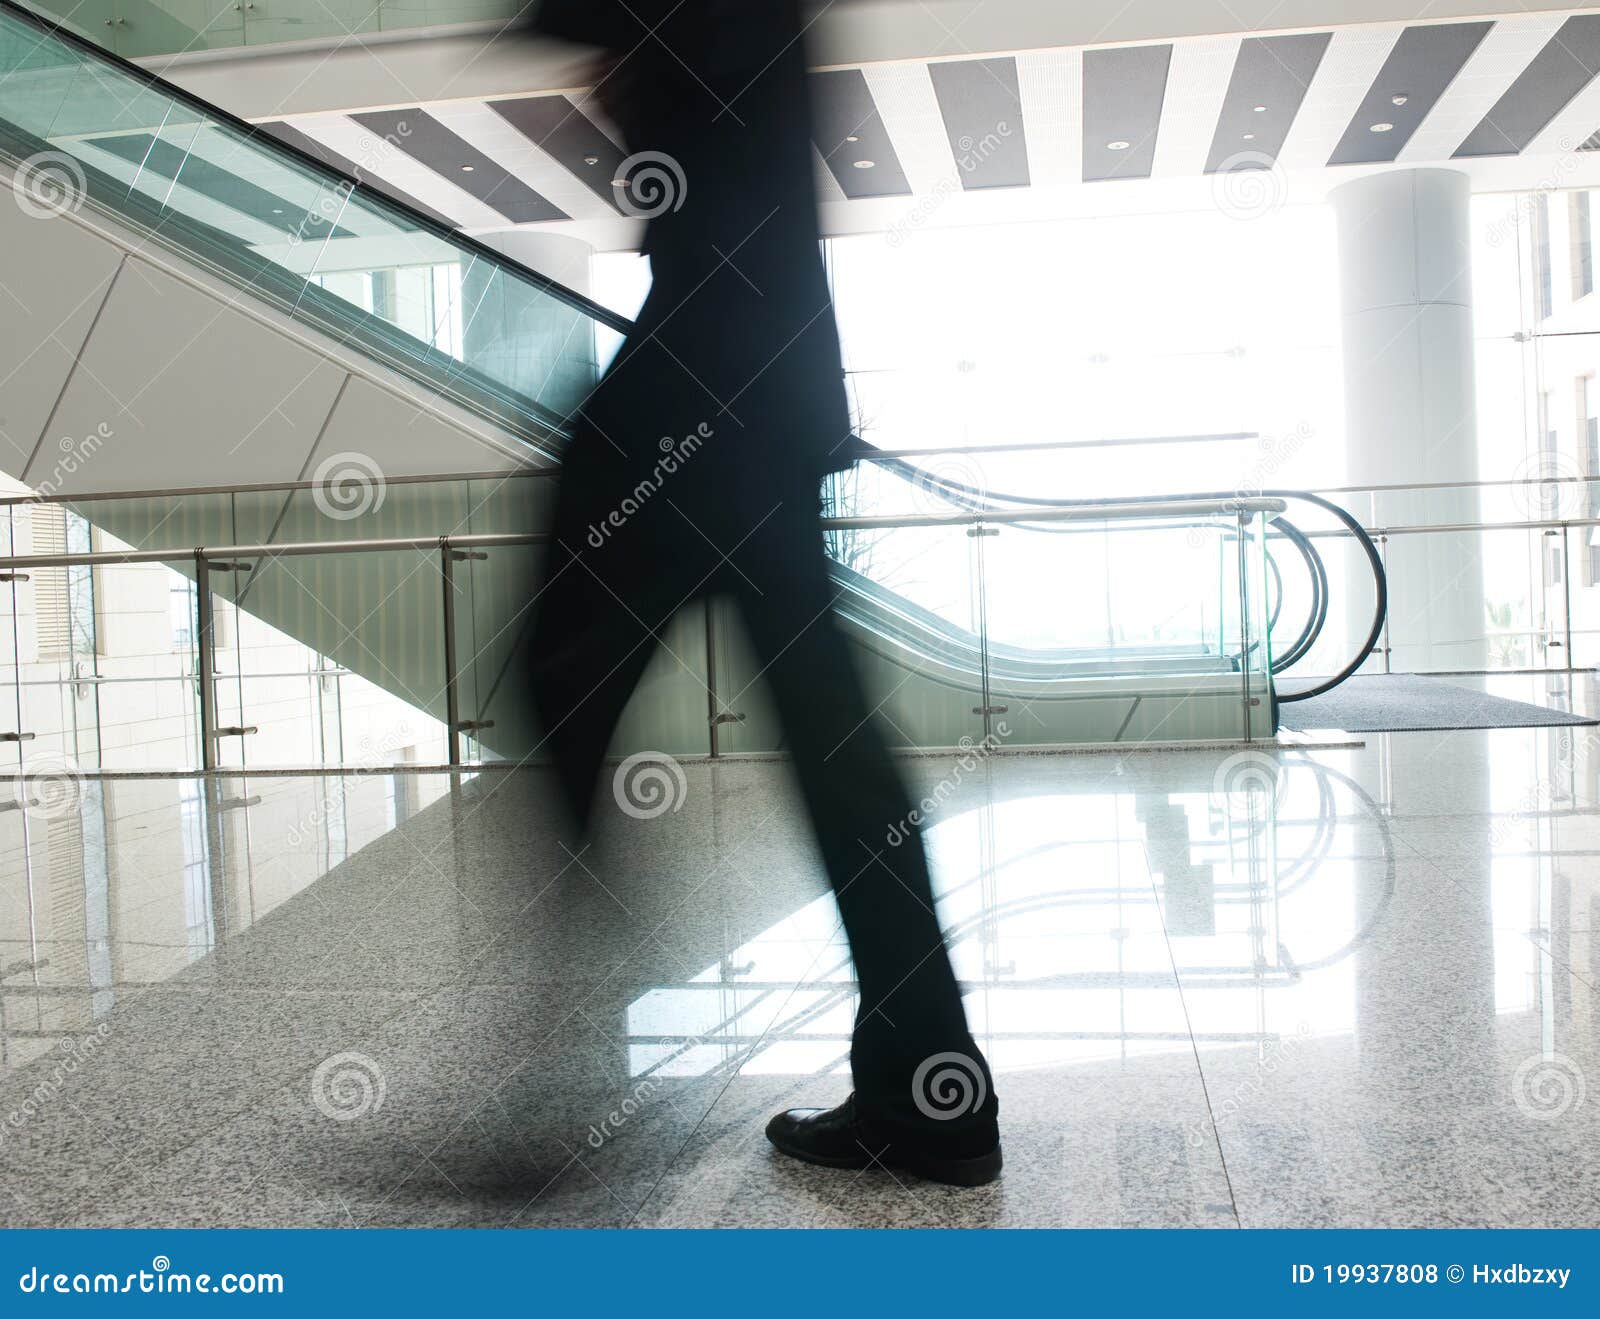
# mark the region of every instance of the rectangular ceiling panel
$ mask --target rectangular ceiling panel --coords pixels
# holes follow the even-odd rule
[[[512,222],[517,224],[565,220],[571,217],[489,157],[421,109],[414,107],[396,110],[358,113],[350,117]]]
[[[456,222],[429,207],[400,189],[394,187],[378,176],[294,126],[280,121],[256,125],[260,129],[334,169],[357,179],[364,187],[423,213],[436,222],[450,228],[457,227]]]
[[[1086,50],[1083,59],[1083,178],[1085,182],[1121,179],[1143,179],[1151,176],[1172,54],[1171,44],[1138,47]]]
[[[1328,163],[1334,165],[1393,162],[1491,29],[1490,21],[1406,27],[1346,128]]]
[[[1243,155],[1265,167],[1275,162],[1331,41],[1333,33],[1313,33],[1246,39],[1242,42],[1216,128],[1205,172],[1214,174]]]
[[[488,106],[580,180],[591,191],[619,214],[624,213],[618,202],[613,181],[621,177],[624,152],[565,95],[549,95],[490,101]]]
[[[1029,186],[1031,180],[1016,60],[1010,57],[930,64],[929,71],[946,131],[964,189]]]
[[[1600,73],[1600,14],[1589,14],[1570,17],[1455,152],[1456,158],[1520,154],[1567,104]]]
[[[809,78],[813,99],[813,132],[817,149],[845,195],[851,199],[911,195],[909,183],[861,69],[814,72]]]

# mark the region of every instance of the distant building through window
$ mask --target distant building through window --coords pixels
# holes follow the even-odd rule
[[[1541,193],[1536,196],[1534,210],[1534,257],[1537,305],[1537,320],[1548,319],[1554,311],[1551,260],[1551,221],[1548,195]]]
[[[1569,239],[1571,255],[1572,296],[1575,301],[1594,292],[1593,247],[1591,209],[1591,194],[1585,191],[1571,193],[1569,205]]]

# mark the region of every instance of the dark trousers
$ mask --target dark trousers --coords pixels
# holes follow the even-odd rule
[[[966,1025],[960,994],[937,920],[927,864],[904,785],[878,728],[836,617],[814,479],[758,473],[730,480],[725,456],[712,451],[693,457],[595,545],[595,531],[610,513],[604,491],[632,491],[602,438],[582,436],[566,464],[552,552],[536,623],[535,695],[546,737],[578,819],[587,827],[608,743],[672,613],[690,601],[725,595],[736,602],[782,720],[795,770],[845,928],[861,989],[851,1057],[859,1108],[869,1118],[950,1137],[992,1121],[996,1108],[991,1077]]]

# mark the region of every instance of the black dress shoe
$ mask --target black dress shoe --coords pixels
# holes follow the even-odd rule
[[[778,1150],[802,1161],[842,1169],[864,1169],[876,1165],[902,1169],[926,1179],[954,1186],[973,1187],[993,1182],[1001,1173],[1002,1159],[997,1126],[992,1120],[938,1139],[868,1121],[859,1116],[853,1095],[835,1109],[792,1109],[774,1116],[765,1128],[768,1138]]]

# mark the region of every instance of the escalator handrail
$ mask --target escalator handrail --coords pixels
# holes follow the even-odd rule
[[[1308,688],[1289,693],[1274,693],[1280,703],[1306,700],[1335,688],[1356,672],[1377,649],[1387,617],[1388,604],[1387,576],[1379,553],[1369,533],[1352,514],[1334,502],[1309,491],[1286,489],[1252,491],[1252,498],[1298,499],[1320,507],[1338,520],[1353,537],[1366,558],[1373,575],[1375,597],[1373,615],[1367,637],[1352,660],[1334,675]],[[976,512],[992,506],[990,500],[1034,507],[1076,507],[1101,501],[1014,496],[996,492],[978,491],[955,481],[922,471],[899,459],[874,457],[873,446],[858,437],[856,443],[859,458],[874,462],[918,484],[944,493],[957,492],[954,502]],[[1240,494],[1236,492],[1203,492],[1189,497],[1200,500],[1239,501]],[[1166,496],[1129,496],[1117,501],[1128,504],[1161,502]]]
[[[622,335],[633,329],[633,321],[461,231],[441,222],[391,194],[340,169],[211,102],[102,47],[68,27],[13,0],[0,0],[0,13],[13,17],[136,79],[155,92],[168,97],[240,134],[268,153],[287,157],[303,168],[333,181],[338,187],[359,191],[362,197],[403,216],[407,223],[508,272]]]
[[[286,157],[310,173],[399,216],[410,224],[533,286],[621,335],[633,330],[633,321],[414,207],[386,191],[362,180],[101,46],[64,25],[13,0],[0,0],[0,12],[130,77],[154,91],[235,132],[270,155]],[[1371,631],[1357,658],[1334,676],[1313,687],[1276,698],[1280,701],[1304,700],[1334,688],[1361,667],[1378,646],[1387,612],[1387,583],[1381,559],[1369,535],[1351,515],[1331,501],[1304,491],[1256,491],[1257,498],[1302,499],[1324,508],[1345,525],[1365,553],[1374,575],[1376,600]],[[876,458],[874,446],[857,439],[857,458],[911,474],[907,478],[923,484],[958,489],[986,504],[989,499],[1039,507],[1068,507],[1098,502],[1087,500],[1051,500],[972,492],[895,458]],[[1119,503],[1162,502],[1163,496],[1137,496]],[[1237,499],[1238,492],[1220,492],[1192,498]]]

